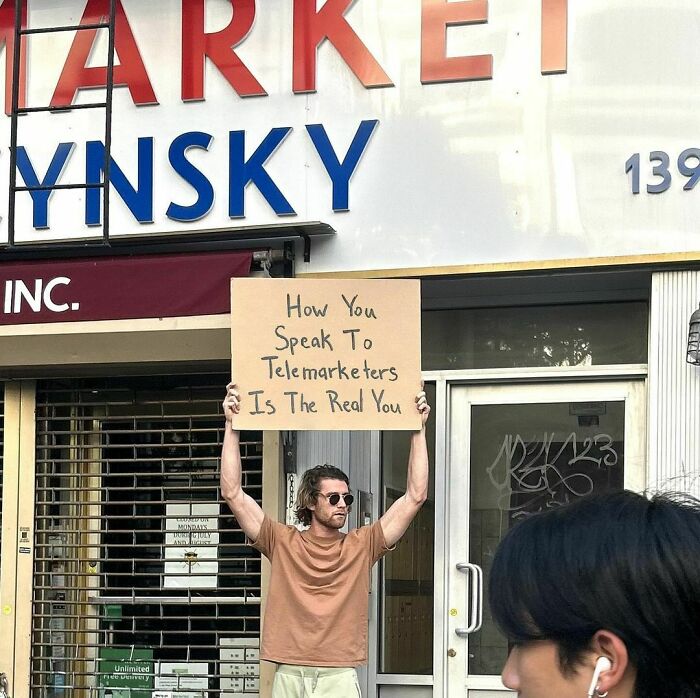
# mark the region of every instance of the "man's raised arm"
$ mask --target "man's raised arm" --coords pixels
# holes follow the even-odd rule
[[[240,433],[232,428],[232,418],[240,411],[240,397],[234,383],[228,383],[227,392],[223,405],[226,422],[222,450],[220,484],[221,492],[244,533],[252,542],[257,540],[264,517],[264,512],[255,500],[244,492],[242,488],[242,474],[240,450]]]
[[[407,484],[406,493],[399,498],[387,511],[380,520],[387,547],[391,547],[400,539],[427,498],[429,478],[429,466],[425,427],[430,411],[430,407],[427,402],[425,392],[421,391],[416,397],[416,406],[421,415],[422,421],[422,426],[420,430],[412,433],[408,465]]]

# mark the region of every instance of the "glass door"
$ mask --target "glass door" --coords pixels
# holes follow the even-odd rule
[[[511,695],[500,682],[500,672],[507,656],[508,644],[493,623],[485,598],[490,566],[497,543],[515,522],[540,511],[565,505],[594,492],[625,488],[640,490],[645,486],[644,454],[645,450],[644,382],[620,382],[499,386],[452,386],[448,392],[449,418],[447,557],[448,594],[448,615],[445,656],[449,696],[470,696],[474,698],[494,698]]]

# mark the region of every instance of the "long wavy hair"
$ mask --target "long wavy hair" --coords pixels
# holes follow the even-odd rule
[[[307,526],[311,525],[312,517],[312,511],[308,506],[315,504],[319,493],[319,485],[321,480],[328,479],[340,480],[345,482],[349,487],[349,478],[343,471],[336,467],[328,464],[324,464],[315,466],[304,473],[301,479],[295,502],[295,514],[298,521]]]

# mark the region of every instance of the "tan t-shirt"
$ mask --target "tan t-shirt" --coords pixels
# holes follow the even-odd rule
[[[252,545],[271,561],[271,578],[264,621],[260,655],[262,659],[278,663],[313,666],[352,667],[367,663],[368,594],[371,566],[388,551],[380,522],[356,529],[334,541],[326,541],[304,531],[276,522],[265,516],[258,539]]]

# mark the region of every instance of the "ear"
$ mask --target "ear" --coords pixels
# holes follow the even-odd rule
[[[612,665],[611,669],[601,673],[598,683],[600,693],[605,693],[617,687],[620,695],[633,695],[633,690],[636,674],[635,668],[631,664],[626,646],[622,639],[613,632],[606,630],[599,630],[593,637],[591,643],[594,664],[598,657],[604,656],[610,660]]]

